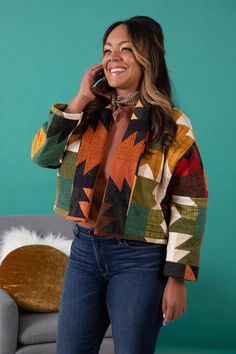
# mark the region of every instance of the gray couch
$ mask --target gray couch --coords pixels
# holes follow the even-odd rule
[[[32,313],[19,311],[15,301],[2,289],[0,289],[0,354],[56,354],[56,332],[58,313]],[[29,230],[36,231],[41,234],[51,232],[54,234],[62,233],[68,239],[73,237],[73,231],[74,223],[64,219],[55,215],[19,215],[17,216],[10,216],[0,217],[0,238],[3,231],[14,226],[23,226]],[[106,333],[100,348],[100,354],[114,354],[114,349],[111,330],[111,325]]]

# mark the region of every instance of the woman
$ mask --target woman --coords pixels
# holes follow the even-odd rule
[[[200,247],[205,223],[208,193],[205,173],[190,121],[172,102],[170,82],[164,57],[165,53],[162,29],[156,21],[146,16],[136,16],[125,21],[120,21],[111,25],[104,34],[102,63],[91,66],[85,73],[78,92],[69,104],[54,104],[51,109],[49,119],[37,133],[32,144],[32,160],[43,167],[58,168],[56,199],[54,209],[56,213],[75,222],[74,235],[61,301],[57,337],[57,354],[87,354],[98,353],[106,330],[111,323],[116,354],[149,354],[154,353],[159,332],[161,326],[175,320],[185,313],[187,304],[185,281],[197,281],[198,276]]]

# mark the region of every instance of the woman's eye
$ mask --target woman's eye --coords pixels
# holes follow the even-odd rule
[[[120,50],[124,51],[122,50],[128,51],[132,51],[132,49],[127,47],[124,47]],[[109,52],[111,52],[111,50],[107,49],[106,49],[103,51],[104,55]]]
[[[122,50],[125,50],[132,51],[132,49],[127,47],[123,47]]]

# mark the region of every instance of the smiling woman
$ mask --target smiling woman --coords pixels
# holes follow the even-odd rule
[[[54,209],[56,213],[75,223],[74,234],[61,300],[57,336],[57,354],[72,354],[76,353],[97,354],[107,329],[111,323],[116,354],[154,354],[160,328],[184,314],[187,306],[185,281],[197,281],[199,268],[200,248],[205,225],[208,194],[206,176],[190,119],[172,103],[170,79],[166,65],[163,33],[159,23],[147,16],[136,16],[126,20],[113,23],[104,33],[102,47],[102,63],[90,66],[81,80],[79,91],[69,104],[53,104],[48,119],[35,136],[32,146],[32,161],[43,167],[59,169],[57,176],[57,188]]]

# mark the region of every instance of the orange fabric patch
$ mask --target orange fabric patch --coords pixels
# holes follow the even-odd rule
[[[38,132],[35,136],[32,143],[31,156],[32,160],[34,157],[40,149],[45,142],[46,140],[46,135],[42,127],[41,127]]]
[[[100,163],[102,157],[107,135],[107,131],[103,124],[99,122],[95,133],[91,126],[88,126],[81,143],[80,152],[78,155],[77,164],[78,165],[85,160],[86,160],[85,168],[84,171],[84,175],[94,167]],[[88,150],[89,152],[89,159],[88,156]]]
[[[186,265],[184,278],[187,280],[196,281],[196,277],[193,272],[190,266],[188,265]]]

